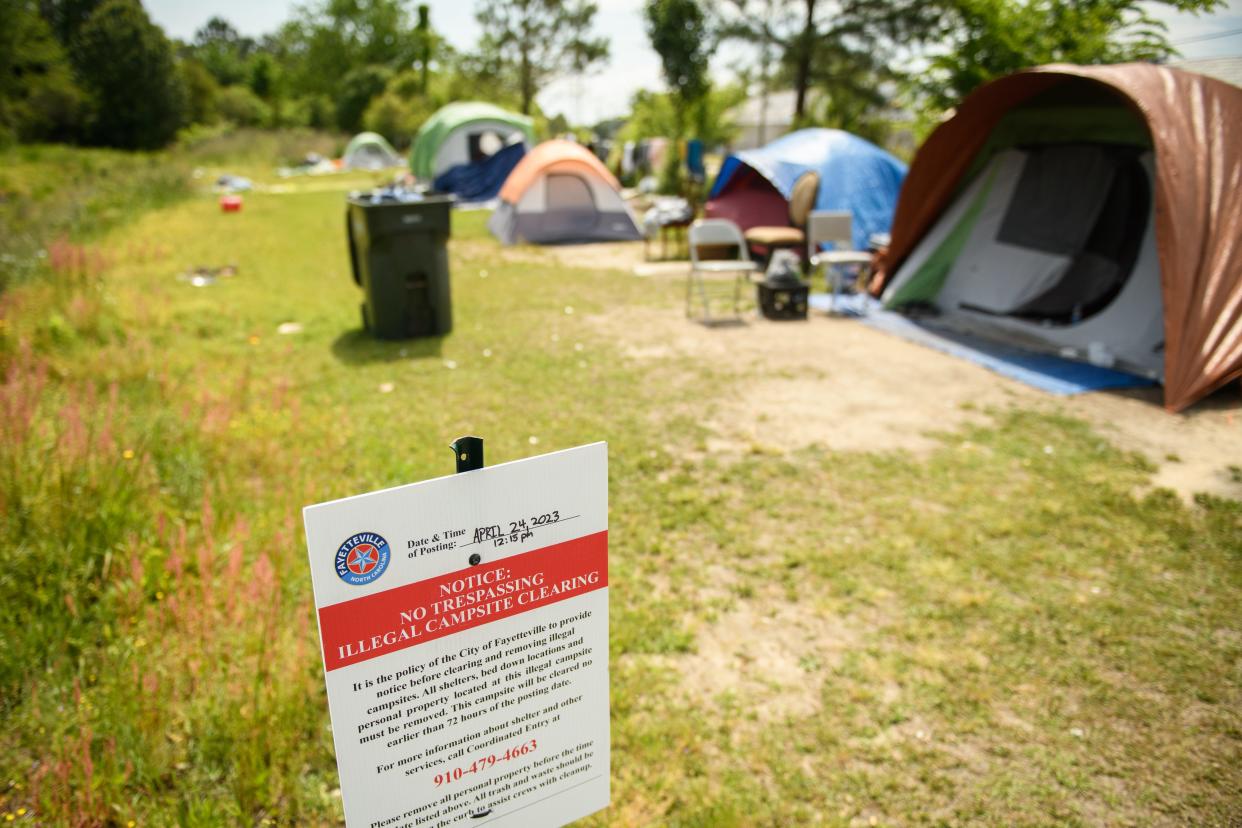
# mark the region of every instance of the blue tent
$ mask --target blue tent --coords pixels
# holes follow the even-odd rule
[[[520,142],[506,146],[486,159],[475,163],[461,164],[453,167],[434,179],[433,186],[438,192],[454,193],[461,202],[487,201],[496,197],[510,173],[526,153],[525,144]]]
[[[795,183],[807,172],[816,172],[821,180],[814,209],[820,211],[850,211],[853,216],[853,246],[863,251],[871,234],[889,232],[894,209],[908,167],[893,155],[863,139],[841,130],[816,128],[800,130],[786,135],[761,148],[741,151],[726,158],[708,196],[707,215],[731,218],[745,229],[765,224],[788,224],[787,205]]]

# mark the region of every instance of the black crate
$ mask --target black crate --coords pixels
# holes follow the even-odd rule
[[[773,320],[806,320],[808,311],[809,284],[791,285],[784,284],[775,286],[763,282],[757,285],[758,302],[761,314],[765,318]]]

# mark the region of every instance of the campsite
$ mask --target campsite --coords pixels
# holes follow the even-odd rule
[[[727,94],[717,62],[699,99],[668,78],[625,99],[624,124],[602,127],[511,80],[452,38],[451,9],[397,5],[410,47],[360,104],[351,96],[370,70],[335,71],[351,126],[279,123],[295,92],[301,51],[254,40],[246,73],[215,75],[218,115],[153,146],[124,148],[65,132],[21,133],[30,100],[0,83],[0,167],[0,636],[0,815],[16,826],[355,825],[328,648],[308,506],[366,502],[360,495],[444,477],[465,492],[471,476],[606,442],[606,619],[604,712],[607,805],[573,823],[588,826],[1232,826],[1242,819],[1242,283],[1242,157],[1221,113],[1242,112],[1242,87],[1162,62],[1032,54],[969,88],[920,93],[933,117],[876,130],[825,103],[843,90],[811,84],[803,118]],[[391,534],[391,576],[449,540],[436,515],[411,514],[409,543]],[[599,10],[594,31],[619,46],[618,20],[634,16],[658,63],[660,0]],[[169,59],[215,72],[224,40],[189,33]],[[513,749],[463,767],[465,790],[520,769]],[[456,579],[523,556],[503,543],[443,571]],[[528,824],[499,797],[452,824]],[[352,29],[311,6],[281,38]],[[244,87],[272,117],[246,126],[234,111]],[[465,435],[484,438],[484,470],[460,470]],[[353,597],[372,588],[327,561],[333,588]],[[725,53],[743,20],[703,18]],[[99,8],[142,12],[174,33],[155,4],[110,0]],[[447,758],[426,773],[438,809],[451,775]],[[1235,7],[1206,4],[1201,19],[1228,30]],[[252,81],[270,58],[286,98]],[[56,32],[33,5],[18,4],[30,31]],[[431,825],[432,806],[416,805],[407,824]],[[579,780],[564,775],[547,789],[568,797]]]

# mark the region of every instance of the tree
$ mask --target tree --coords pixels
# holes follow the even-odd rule
[[[728,114],[745,100],[745,89],[739,84],[712,88],[688,111],[680,116],[689,132],[708,146],[726,145],[736,137],[737,127]],[[671,93],[660,93],[638,90],[631,99],[629,118],[614,138],[618,142],[673,135],[676,128],[677,108],[678,104]]]
[[[252,92],[260,98],[266,101],[274,97],[275,93],[276,78],[278,73],[276,62],[271,55],[265,52],[257,52],[251,60],[247,82]]]
[[[647,0],[645,11],[647,32],[654,49],[660,56],[665,83],[676,100],[674,138],[681,138],[684,134],[683,113],[706,95],[711,86],[708,77],[710,47],[704,35],[706,17],[697,0]]]
[[[275,55],[297,94],[325,94],[335,99],[340,94],[343,81],[350,72],[369,66],[381,66],[396,71],[411,67],[416,59],[419,45],[402,0],[323,0],[319,3],[300,7],[295,17],[283,27],[273,43]]]
[[[190,52],[215,78],[218,83],[225,86],[243,82],[248,76],[248,61],[257,48],[254,39],[242,36],[227,20],[215,15],[196,32]]]
[[[483,31],[479,48],[481,53],[495,60],[515,75],[523,113],[530,115],[536,94],[546,83],[567,72],[586,73],[608,60],[608,39],[589,37],[597,7],[591,0],[479,0],[475,15]]]
[[[106,0],[82,26],[76,39],[75,62],[78,74],[92,98],[93,113],[89,129],[89,138],[98,144],[133,149],[151,149],[163,146],[173,138],[183,119],[185,96],[170,44],[160,28],[151,22],[137,0]]]
[[[674,140],[666,155],[664,167],[660,172],[660,191],[673,193],[682,191],[682,167],[679,143],[684,136],[687,111],[705,97],[710,88],[708,75],[710,52],[704,33],[706,22],[704,12],[696,0],[647,0],[644,10],[648,35],[654,49],[660,55],[664,78],[673,100],[673,130],[670,134]]]
[[[392,75],[391,71],[384,67],[371,65],[358,68],[349,72],[342,80],[339,94],[336,103],[337,127],[347,132],[358,132],[362,122],[363,115],[371,101],[383,92]]]
[[[21,0],[0,0],[0,18],[4,23],[0,28],[0,138],[16,138],[20,140],[62,140],[69,137],[80,116],[83,105],[83,96],[73,79],[70,64],[50,28],[31,3]]]
[[[81,27],[101,4],[104,0],[39,0],[40,12],[51,28],[53,33],[63,46],[69,48]]]
[[[1166,37],[1166,27],[1149,13],[1156,2],[1189,12],[1209,12],[1223,5],[1222,0],[1093,0],[1087,3],[1080,0],[948,0],[946,10],[950,33],[949,50],[930,59],[930,67],[920,85],[932,106],[945,110],[982,83],[1027,67],[1054,62],[1098,64],[1136,60],[1160,62],[1175,52]]]
[[[809,91],[815,83],[819,57],[831,53],[838,68],[831,77],[840,78],[852,71],[862,74],[875,73],[878,65],[889,69],[890,62],[876,56],[896,56],[902,47],[910,47],[935,39],[943,29],[943,15],[938,0],[839,0],[835,2],[820,0],[733,0],[718,13],[721,38],[744,41],[777,51],[783,76],[791,83],[795,92],[795,120],[803,122],[807,111]]]

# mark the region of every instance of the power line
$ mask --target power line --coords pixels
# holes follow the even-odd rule
[[[1233,30],[1194,37],[1174,41],[1170,41],[1172,45],[1180,45],[1242,34],[1242,28]]]

